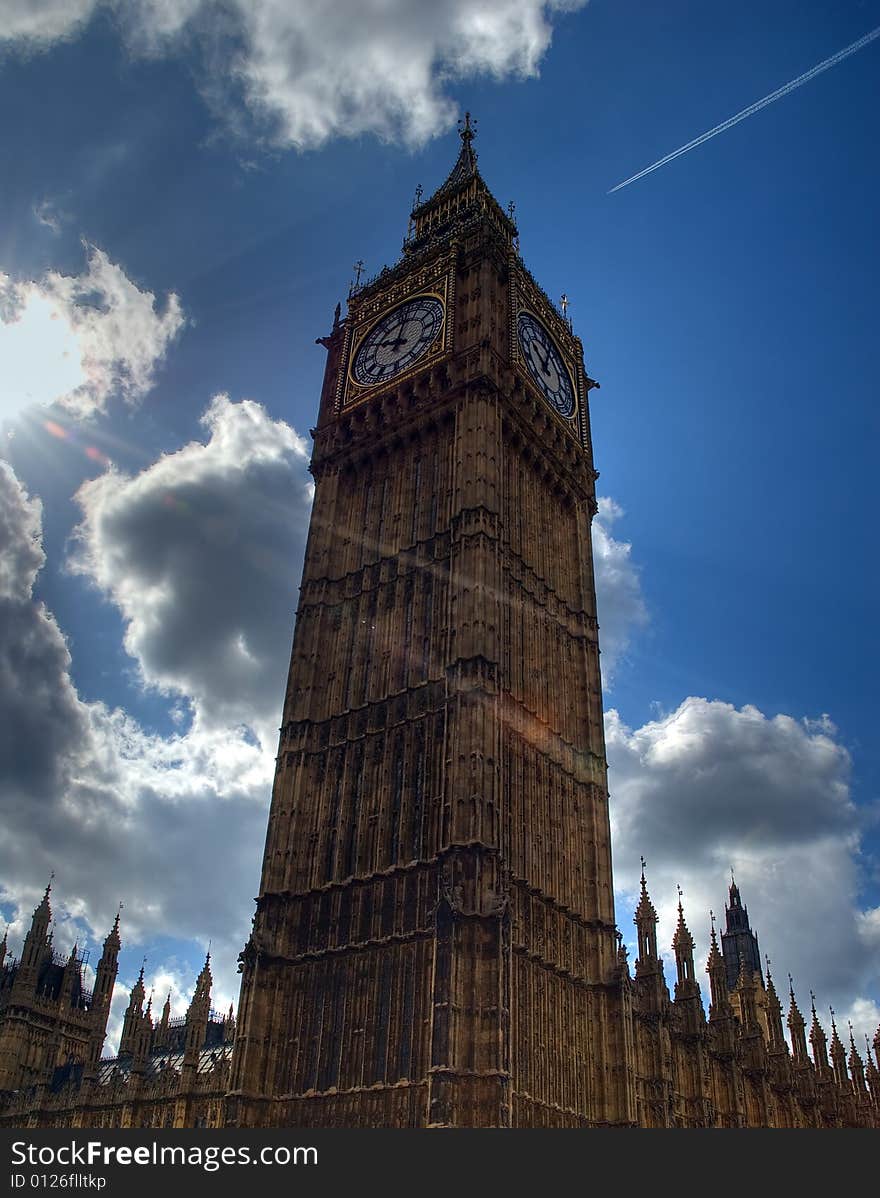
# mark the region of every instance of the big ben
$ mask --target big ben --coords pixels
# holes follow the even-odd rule
[[[401,260],[351,293],[347,313],[322,340],[328,352],[311,462],[315,486],[256,915],[241,961],[243,979],[227,1120],[241,1126],[627,1126],[635,1121],[629,979],[615,928],[597,623],[590,526],[596,507],[584,347],[520,259],[516,226],[489,191],[478,170],[470,119],[465,120],[458,158],[443,185],[415,208]]]

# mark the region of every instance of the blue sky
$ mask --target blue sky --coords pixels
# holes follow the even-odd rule
[[[154,982],[183,1004],[211,936],[220,1002],[235,996],[235,956],[247,932],[259,864],[309,496],[305,466],[325,355],[317,345],[361,258],[370,274],[397,259],[416,185],[437,186],[456,157],[455,120],[466,108],[477,114],[480,169],[500,202],[515,201],[524,259],[550,296],[565,293],[594,378],[592,416],[602,509],[597,544],[620,924],[628,936],[639,852],[644,852],[666,942],[679,881],[699,948],[705,949],[708,906],[720,909],[731,862],[775,968],[873,1032],[880,1017],[876,708],[876,474],[880,40],[739,125],[612,196],[608,189],[880,25],[880,3],[663,4],[594,0],[590,5],[460,1],[322,6],[229,5],[222,22],[213,3],[20,5],[1,0],[0,95],[3,185],[0,189],[0,378],[8,596],[3,705],[10,714],[1,747],[6,836],[0,870],[13,947],[54,866],[59,941],[85,932],[95,942],[125,900],[123,980],[132,980],[145,951]]]

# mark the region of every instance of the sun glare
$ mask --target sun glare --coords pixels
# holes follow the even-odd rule
[[[9,323],[0,321],[0,362],[2,366],[2,382],[0,386],[0,419],[9,420],[31,405],[46,406],[75,390],[85,382],[79,345],[75,334],[68,321],[52,302],[32,291],[23,307]]]

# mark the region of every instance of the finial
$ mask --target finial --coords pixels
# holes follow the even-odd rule
[[[645,878],[646,860],[643,855],[640,855],[641,869],[641,881],[644,886],[645,883]]]
[[[853,1026],[851,1020],[848,1020],[849,1035],[851,1047],[851,1051],[855,1052],[855,1048],[853,1030]]]
[[[355,272],[355,277],[354,286],[355,288],[360,286],[360,279],[365,266],[363,259],[359,259],[354,265],[353,268]]]
[[[414,209],[420,206],[423,194],[423,188],[421,184],[418,184],[415,190],[414,204],[413,205]]]
[[[716,919],[714,912],[711,908],[710,911],[710,921],[712,933],[714,933],[715,929],[715,925]]]
[[[464,145],[467,145],[472,142],[476,134],[477,119],[472,120],[470,112],[466,112],[463,120],[458,120],[459,135]]]
[[[766,969],[768,981],[772,980],[771,967],[771,962],[769,956],[765,954],[765,959]]]
[[[793,987],[793,979],[790,971],[788,975],[791,1001],[794,1002],[795,998]]]
[[[566,293],[562,293],[560,300],[560,305],[564,317],[568,316],[567,315],[567,310],[569,305],[569,301]]]
[[[831,1017],[831,1022],[833,1034],[836,1036],[837,1035],[837,1031],[835,1019],[835,1012],[833,1006],[829,1005],[829,1009]]]
[[[509,219],[513,222],[516,208],[515,202],[512,200],[510,200],[507,209],[507,215]]]
[[[817,1017],[815,1005],[815,996],[814,992],[810,989],[811,1006],[812,1014],[815,1019]]]

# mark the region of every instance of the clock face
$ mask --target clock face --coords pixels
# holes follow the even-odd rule
[[[524,312],[519,315],[517,325],[518,337],[527,366],[534,380],[551,406],[564,417],[572,417],[575,409],[575,397],[570,375],[556,346],[546,329],[530,314]]]
[[[431,296],[423,296],[398,306],[381,319],[370,331],[361,343],[355,357],[352,370],[353,380],[362,385],[373,385],[390,379],[410,367],[426,353],[440,331],[443,323],[444,309],[440,300]]]

